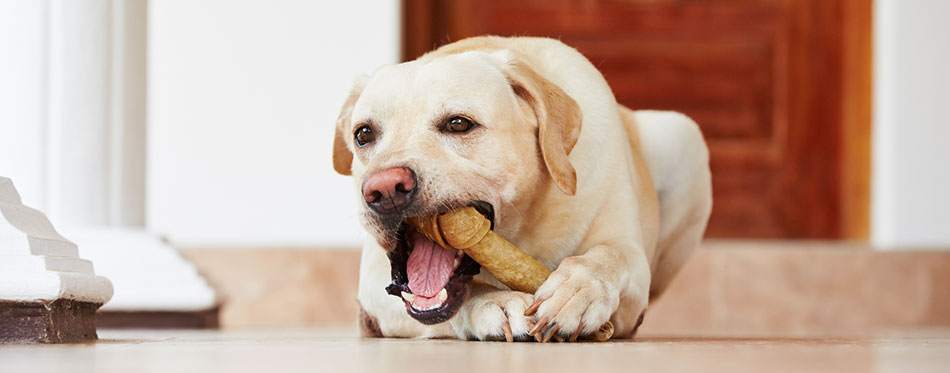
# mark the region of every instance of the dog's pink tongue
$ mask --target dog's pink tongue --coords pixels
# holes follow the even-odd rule
[[[445,249],[417,232],[411,232],[409,238],[412,249],[408,260],[407,267],[409,282],[408,286],[414,295],[426,297],[435,297],[447,283],[454,269],[454,261],[456,250]]]

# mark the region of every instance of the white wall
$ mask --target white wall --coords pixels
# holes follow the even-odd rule
[[[16,183],[26,204],[42,210],[59,226],[142,226],[144,218],[144,152],[129,151],[130,146],[141,149],[144,141],[144,116],[128,108],[145,103],[143,96],[134,90],[144,82],[142,74],[129,74],[144,63],[129,58],[144,54],[143,40],[131,45],[135,35],[125,35],[136,28],[123,28],[121,13],[138,9],[144,19],[144,0],[0,0],[0,175],[11,177]]]
[[[946,19],[950,12],[950,0],[877,0],[875,4],[875,51],[872,201],[872,243],[883,248],[907,248],[950,247],[950,24]]]
[[[333,123],[354,78],[383,64],[397,62],[399,49],[399,10],[397,1],[165,0],[150,2],[149,25],[147,227],[181,247],[357,247],[364,236],[358,224],[356,195],[350,179],[332,172],[331,153]]]
[[[0,79],[0,147],[0,176],[7,176],[15,181],[23,200],[27,205],[40,209],[46,209],[46,166],[47,68],[45,62],[47,58],[48,21],[47,17],[48,3],[36,1],[0,1]]]

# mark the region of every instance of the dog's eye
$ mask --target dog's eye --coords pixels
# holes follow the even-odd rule
[[[363,125],[357,129],[354,135],[357,146],[362,147],[371,142],[375,141],[376,136],[372,129],[368,126]]]
[[[475,125],[469,120],[465,118],[461,117],[453,117],[444,125],[443,130],[445,132],[459,133],[466,132],[470,131]]]

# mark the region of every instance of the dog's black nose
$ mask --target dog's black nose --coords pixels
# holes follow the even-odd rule
[[[377,213],[386,214],[397,212],[410,204],[415,196],[416,185],[415,174],[411,169],[404,167],[393,167],[373,172],[364,179],[362,186],[363,197],[368,206]]]

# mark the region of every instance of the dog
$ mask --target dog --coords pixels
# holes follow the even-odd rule
[[[651,300],[661,294],[701,241],[712,207],[708,150],[699,127],[688,117],[674,112],[632,110],[618,104],[603,76],[581,53],[559,41],[547,38],[486,36],[465,39],[444,46],[410,62],[380,67],[372,75],[358,78],[336,121],[332,162],[337,173],[352,176],[361,204],[360,222],[370,236],[362,249],[358,293],[361,335],[369,337],[448,338],[476,340],[578,340],[609,321],[614,324],[614,338],[632,338]],[[441,213],[471,205],[490,220],[495,232],[553,271],[534,295],[510,290],[461,251],[440,247],[405,225],[406,217]]]

